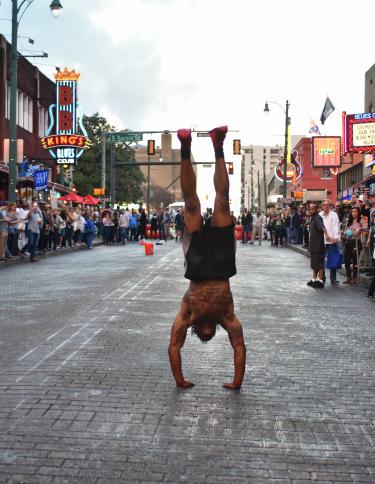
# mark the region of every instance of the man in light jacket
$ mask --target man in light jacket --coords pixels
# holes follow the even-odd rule
[[[250,243],[253,244],[256,239],[258,235],[259,245],[261,245],[263,233],[264,218],[259,209],[258,209],[255,214],[253,218],[253,226],[252,239]]]
[[[329,238],[325,237],[325,241],[326,249],[328,254],[332,251],[336,249],[341,237],[340,226],[340,222],[337,214],[331,209],[333,204],[331,200],[327,199],[323,201],[322,208],[320,215],[322,217],[327,234]],[[330,269],[330,280],[332,285],[338,285],[339,283],[336,278],[336,269]]]

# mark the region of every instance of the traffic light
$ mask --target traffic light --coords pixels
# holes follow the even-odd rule
[[[153,139],[149,140],[148,139],[147,148],[147,155],[151,156],[155,155],[156,151],[155,146],[155,140],[151,140]]]
[[[229,162],[228,167],[228,169],[229,175],[233,175],[233,162]]]
[[[236,155],[240,155],[241,153],[241,140],[237,139],[233,140],[233,154]]]

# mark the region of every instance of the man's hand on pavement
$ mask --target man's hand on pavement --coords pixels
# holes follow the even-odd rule
[[[224,386],[223,387],[227,389],[229,389],[236,390],[241,388],[241,384],[230,383],[226,383],[222,385]]]
[[[182,382],[177,384],[177,387],[186,389],[187,388],[194,387],[194,384],[191,382],[183,380],[185,381]]]

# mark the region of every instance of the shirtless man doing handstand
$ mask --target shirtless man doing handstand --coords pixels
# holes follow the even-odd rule
[[[215,167],[214,182],[216,193],[213,216],[203,223],[200,204],[196,191],[196,178],[191,161],[191,130],[178,130],[178,137],[181,143],[181,183],[185,204],[185,231],[182,240],[185,258],[185,277],[190,280],[190,285],[182,300],[180,309],[172,327],[169,348],[169,356],[172,372],[178,387],[185,388],[195,386],[185,379],[182,371],[181,352],[189,328],[205,344],[215,336],[217,324],[227,331],[234,353],[234,365],[235,369],[233,382],[224,384],[224,388],[237,389],[241,387],[245,371],[246,353],[242,327],[234,312],[233,300],[229,280],[236,273],[234,228],[229,205],[229,180],[224,157],[223,145],[227,130],[227,126],[211,130],[210,135],[215,151]]]

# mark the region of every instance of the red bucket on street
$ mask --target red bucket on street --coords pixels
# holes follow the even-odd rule
[[[145,254],[146,256],[155,254],[154,253],[154,244],[152,243],[146,243],[144,244],[145,250]]]

